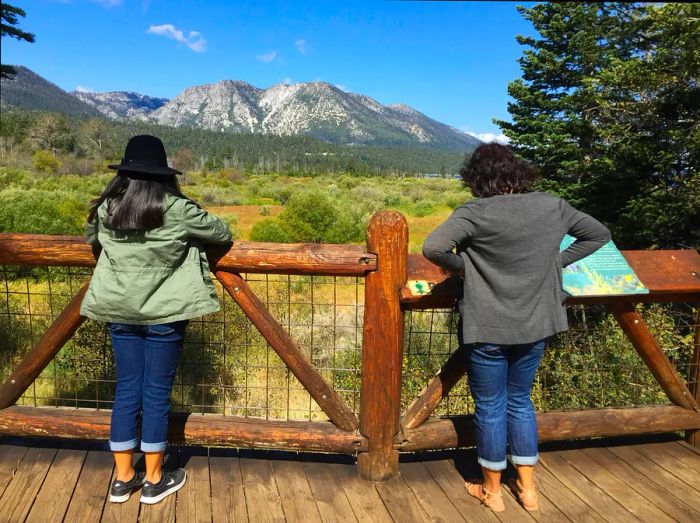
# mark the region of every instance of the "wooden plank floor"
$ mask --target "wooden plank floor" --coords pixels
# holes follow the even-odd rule
[[[494,514],[466,495],[462,483],[479,477],[474,450],[436,452],[402,456],[401,476],[378,484],[359,479],[352,458],[340,456],[193,447],[175,447],[168,450],[166,467],[184,467],[189,475],[186,485],[174,496],[155,506],[140,505],[137,493],[125,504],[112,504],[107,501],[109,487],[114,475],[111,455],[102,443],[66,440],[0,439],[0,522],[108,521],[253,522],[425,522],[429,521],[460,522],[605,521],[700,522],[700,451],[677,440],[646,439],[624,444],[614,441],[582,442],[544,446],[537,475],[541,496],[541,511],[532,513],[524,511],[505,487],[506,513]]]

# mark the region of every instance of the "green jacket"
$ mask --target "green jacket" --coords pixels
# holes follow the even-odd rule
[[[228,226],[221,220],[209,214],[192,201],[167,194],[165,200],[164,226],[147,231],[129,232],[112,230],[103,225],[107,212],[107,201],[100,206],[95,220],[86,224],[86,239],[90,245],[100,245],[102,249],[87,292],[81,306],[81,314],[92,319],[109,322],[146,325],[168,323],[197,317],[220,310],[219,301],[211,279],[209,266],[204,249],[204,245],[224,245],[230,243],[232,238]]]

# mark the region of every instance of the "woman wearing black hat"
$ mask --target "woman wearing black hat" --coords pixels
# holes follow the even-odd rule
[[[227,225],[181,194],[175,175],[181,173],[168,167],[164,146],[156,136],[140,135],[129,140],[122,163],[108,166],[118,171],[98,199],[93,200],[86,228],[86,238],[96,251],[101,251],[90,285],[81,307],[81,314],[93,319],[107,322],[115,355],[117,384],[111,420],[110,447],[114,454],[117,473],[110,495],[111,502],[125,502],[136,488],[143,485],[141,501],[150,504],[158,502],[184,485],[187,476],[182,469],[161,473],[164,451],[167,445],[169,399],[188,319],[218,311],[220,306],[210,275],[204,245],[229,245],[232,236]],[[145,454],[146,474],[137,473],[133,466],[133,450],[140,444],[136,429],[140,417],[142,424],[140,447]]]

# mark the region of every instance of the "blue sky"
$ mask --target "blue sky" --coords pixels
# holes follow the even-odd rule
[[[66,90],[81,88],[99,91],[127,90],[155,96],[174,97],[186,87],[228,79],[240,79],[262,88],[281,82],[326,81],[349,91],[367,94],[384,104],[405,103],[437,120],[473,133],[500,133],[491,118],[507,118],[507,83],[521,75],[517,61],[523,50],[515,41],[515,34],[533,34],[532,26],[516,11],[517,2],[434,2],[302,0],[285,1],[83,0],[13,0],[9,3],[23,8],[28,14],[19,27],[37,35],[34,45],[5,38],[2,42],[2,62],[25,65]]]

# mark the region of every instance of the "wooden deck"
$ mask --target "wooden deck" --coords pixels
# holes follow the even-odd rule
[[[639,443],[605,441],[543,446],[538,476],[542,511],[530,514],[521,509],[506,488],[506,511],[498,517],[465,495],[463,480],[479,477],[473,450],[447,451],[402,456],[401,476],[382,483],[366,482],[358,477],[352,459],[339,456],[174,446],[168,453],[166,467],[185,466],[189,479],[182,491],[156,506],[140,505],[137,494],[124,504],[111,504],[106,499],[114,471],[112,457],[103,444],[69,440],[35,440],[0,438],[0,522],[179,521],[186,522],[257,521],[344,522],[352,521],[383,522],[442,521],[446,522],[547,521],[651,521],[658,523],[669,521],[700,522],[700,451],[680,441],[652,439]]]

